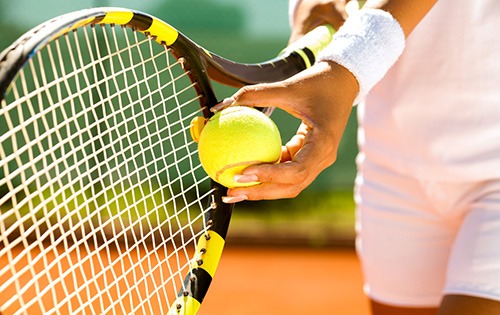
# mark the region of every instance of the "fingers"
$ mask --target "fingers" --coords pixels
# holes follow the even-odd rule
[[[278,82],[258,84],[244,87],[239,90],[232,96],[223,100],[211,109],[213,112],[218,111],[230,106],[270,107],[274,107],[282,109],[299,118],[300,114],[295,110],[294,106],[297,102],[293,98],[294,93],[288,87],[290,83],[287,80]]]
[[[312,1],[302,1],[297,8],[293,22],[293,26],[289,42],[291,43],[297,40],[305,34],[320,25],[325,24],[331,25],[337,30],[343,23],[347,16],[346,10],[345,9],[346,1],[330,0],[314,0]]]
[[[298,152],[303,148],[308,128],[304,123],[296,134],[286,145],[282,147],[282,154],[280,163],[271,168],[267,164],[248,168],[242,174],[235,177],[235,181],[242,183],[259,181],[262,184],[255,186],[251,186],[251,189],[240,188],[238,189],[230,189],[227,196],[222,199],[227,203],[233,203],[245,200],[275,199],[280,198],[289,198],[298,195],[303,188],[314,179],[315,175],[311,174],[310,179],[306,179],[303,175],[294,174],[301,171],[300,166],[295,166],[296,162],[294,162]],[[280,108],[297,117],[302,118],[293,107],[293,102],[289,96],[293,94],[290,90],[286,90],[286,82],[276,82],[278,83],[261,84],[245,87],[241,89],[231,97],[226,99],[212,108],[212,110],[218,111],[230,106],[240,105],[264,107],[270,106]],[[300,178],[304,180],[304,184],[298,187],[295,182],[295,178]],[[276,174],[284,174],[283,178],[277,177]]]
[[[305,136],[301,135],[303,139],[303,146],[295,153],[290,161],[273,165],[267,164],[252,166],[247,168],[243,171],[243,175],[236,179],[239,182],[259,181],[262,184],[254,186],[241,188],[236,188],[228,190],[228,197],[233,198],[226,201],[257,200],[287,198],[294,198],[314,180],[321,171],[335,161],[336,154],[329,145],[322,145],[324,142],[313,140],[317,135],[310,135],[306,138]],[[322,157],[317,159],[314,157]]]
[[[259,84],[248,86],[243,87],[232,96],[225,99],[210,109],[213,111],[219,111],[227,107],[232,106],[241,105],[245,106],[274,107],[269,101],[272,100],[272,103],[279,104],[281,99],[280,94],[279,96],[280,90],[279,92],[280,87],[276,84],[270,83],[272,84]],[[263,104],[260,103],[263,99],[267,102]]]
[[[288,162],[292,161],[296,155],[299,150],[304,146],[305,138],[307,133],[310,128],[304,124],[301,124],[298,130],[296,135],[291,138],[286,144],[286,145],[282,147],[282,152],[280,161],[281,163]]]
[[[274,165],[266,165],[254,166],[249,171],[254,172],[261,184],[255,186],[239,188],[235,188],[228,190],[228,197],[232,197],[239,201],[238,199],[245,200],[267,200],[287,198],[293,198],[297,196],[315,179],[319,172],[311,170],[306,171],[306,169],[300,166],[298,162],[293,161]]]
[[[288,173],[293,175],[295,168],[291,167],[290,171],[283,172],[283,166],[294,163],[292,162],[280,164],[279,166],[271,166],[274,168],[278,168],[280,171],[268,171],[264,168],[270,167],[267,165],[263,165],[253,170],[258,172],[263,176],[272,175],[279,172],[283,177],[275,179],[278,181],[270,182],[263,182],[260,184],[255,186],[240,188],[228,189],[228,195],[229,199],[223,200],[226,202],[238,202],[244,200],[266,200],[286,198],[295,198],[312,180],[306,180],[304,176],[301,175],[296,177],[301,179],[303,183],[285,183],[289,177]]]
[[[292,161],[300,149],[303,147],[305,139],[305,134],[301,133],[297,133],[296,135],[292,137],[282,149],[281,162],[287,162]]]
[[[357,82],[353,75],[344,68],[334,63],[322,62],[284,81],[273,83],[255,85],[242,88],[230,98],[218,105],[216,109],[234,105],[242,105],[264,107],[268,106],[277,107],[300,119],[302,123],[297,133],[282,149],[282,162],[274,165],[261,165],[248,167],[236,181],[243,182],[252,182],[257,181],[262,184],[249,187],[230,189],[225,202],[234,202],[244,200],[252,200],[290,198],[295,197],[317,177],[319,173],[335,161],[339,144],[351,111],[353,102],[358,90]]]

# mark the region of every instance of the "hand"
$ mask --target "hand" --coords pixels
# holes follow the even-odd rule
[[[303,121],[297,133],[282,149],[282,162],[272,165],[266,164],[247,167],[235,180],[241,182],[260,181],[259,185],[228,190],[228,195],[225,202],[235,202],[247,199],[252,200],[288,198],[295,197],[313,181],[321,171],[333,164],[336,159],[338,147],[350,113],[354,99],[358,90],[357,82],[350,72],[335,63],[325,62],[319,62],[312,67],[284,81],[273,83],[247,86],[238,91],[230,100],[216,106],[216,110],[233,105],[239,105],[265,107],[271,106],[280,108]]]
[[[350,0],[302,0],[297,7],[293,19],[293,26],[289,42],[292,43],[319,25],[328,24],[333,26],[337,31],[347,17],[347,14],[345,9],[346,3]]]

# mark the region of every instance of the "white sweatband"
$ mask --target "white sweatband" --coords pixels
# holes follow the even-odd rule
[[[403,51],[405,46],[405,38],[404,33],[400,25],[391,14],[385,11],[377,9],[363,9],[351,14],[334,36],[333,40],[324,50],[319,53],[317,61],[332,61],[341,65],[350,71],[355,77],[359,84],[359,91],[354,104],[361,102],[376,83],[378,83],[397,60]]]

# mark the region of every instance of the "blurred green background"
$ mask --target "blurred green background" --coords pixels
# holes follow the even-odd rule
[[[189,37],[209,50],[230,59],[242,62],[257,62],[272,58],[286,45],[289,33],[287,10],[288,0],[249,0],[245,1],[223,0],[62,0],[25,0],[7,1],[1,0],[0,5],[0,50],[4,49],[22,34],[38,24],[58,15],[84,8],[103,6],[125,7],[142,11],[154,15],[171,24]],[[357,153],[356,132],[357,127],[354,110],[342,142],[337,162],[321,174],[312,185],[294,200],[284,200],[241,203],[237,206],[231,228],[232,240],[251,243],[269,243],[270,238],[283,245],[304,244],[318,246],[345,244],[352,244],[354,232],[354,203],[352,199],[352,188],[356,171],[355,158]],[[300,121],[277,109],[272,117],[280,128],[284,143],[295,133]],[[222,98],[232,94],[233,89],[218,87],[218,97]]]

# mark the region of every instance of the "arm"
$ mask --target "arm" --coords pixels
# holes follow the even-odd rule
[[[365,8],[381,9],[390,13],[398,21],[407,37],[411,32],[431,9],[438,0],[371,0],[366,3]]]
[[[268,84],[262,84],[244,87],[220,107],[231,105],[264,106],[274,106],[282,109],[303,121],[297,133],[283,148],[282,162],[274,165],[249,166],[237,180],[241,182],[260,181],[261,185],[245,188],[229,189],[227,202],[234,202],[246,199],[252,200],[286,198],[295,197],[313,181],[322,170],[334,163],[338,147],[354,101],[360,89],[358,81],[350,71],[333,61],[320,61],[309,69],[284,81]],[[432,7],[437,0],[374,0],[367,2],[363,9],[379,9],[389,12],[400,25],[406,38],[419,22]],[[302,34],[322,21],[338,24],[340,17],[346,17],[342,1],[330,0],[330,8],[326,9],[325,0],[302,0],[296,11],[295,19],[302,22],[295,23],[293,34]],[[332,4],[336,13],[325,13],[330,11]],[[316,11],[310,8],[324,8]]]

